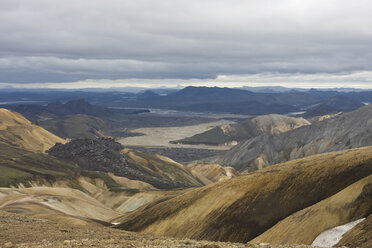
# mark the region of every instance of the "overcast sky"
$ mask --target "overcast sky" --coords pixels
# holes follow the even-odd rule
[[[290,87],[351,87],[372,88],[372,1],[368,0],[214,0],[93,0],[86,1],[67,0],[0,0],[0,86],[76,88],[83,87],[161,86],[191,85],[246,86],[280,85]]]

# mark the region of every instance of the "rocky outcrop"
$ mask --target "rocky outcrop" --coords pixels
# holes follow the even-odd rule
[[[197,184],[197,181],[192,181],[178,177],[163,177],[161,172],[153,173],[154,171],[149,168],[155,164],[153,157],[141,158],[138,160],[146,163],[137,162],[130,157],[126,157],[125,153],[122,152],[123,148],[120,143],[111,138],[99,138],[97,139],[76,139],[66,144],[57,144],[48,151],[50,155],[77,163],[82,169],[96,171],[111,172],[118,176],[126,177],[130,179],[143,181],[161,189],[178,188],[201,186],[202,184]],[[168,162],[167,167],[174,169],[173,174],[179,173],[177,172],[183,168]],[[194,179],[191,174],[191,173],[188,174]]]

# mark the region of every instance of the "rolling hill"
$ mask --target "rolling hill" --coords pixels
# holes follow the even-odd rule
[[[236,124],[229,124],[213,128],[205,132],[181,140],[173,141],[173,143],[190,144],[224,145],[225,144],[236,144],[242,141],[265,134],[276,134],[285,132],[311,123],[302,118],[297,118],[274,114],[269,115],[264,115],[242,121]]]
[[[0,109],[0,142],[8,144],[28,150],[36,152],[44,152],[57,143],[65,143],[66,141],[47,131],[41,127],[36,125],[31,124],[31,122],[18,113],[5,109]]]
[[[1,138],[0,147],[0,209],[7,211],[46,218],[61,222],[72,223],[80,225],[93,224],[106,224],[121,214],[132,211],[146,203],[162,198],[170,198],[181,194],[183,190],[171,191],[160,191],[148,183],[138,180],[133,180],[110,173],[88,170],[82,168],[72,161],[68,161],[42,152],[45,147],[50,147],[57,141],[64,141],[40,127],[32,124],[20,114],[7,110],[0,109],[2,128],[0,134]],[[126,151],[129,165],[147,172],[148,178],[165,178],[167,183],[171,184],[179,181],[203,185],[198,178],[194,177],[188,169],[177,163],[165,157],[158,155],[150,155],[134,151]],[[121,146],[110,139],[106,139],[106,143],[119,147],[118,156],[124,158]],[[86,139],[86,144],[79,142],[79,146],[92,148],[90,139]],[[114,152],[103,146],[102,152],[116,157]],[[101,159],[100,155],[97,151],[97,157]],[[60,142],[58,146],[64,146]]]
[[[274,245],[287,244],[305,244],[310,245],[313,241],[322,231],[359,219],[363,218],[371,214],[372,210],[372,175],[369,175],[344,189],[336,194],[316,204],[295,213],[281,221],[270,229],[254,239],[253,242],[269,242]]]
[[[366,218],[366,220],[360,223],[352,229],[345,234],[337,245],[339,246],[354,247],[372,247],[372,214]]]
[[[79,138],[91,138],[106,137],[112,135],[110,132],[113,128],[108,122],[100,118],[92,116],[81,114],[76,114],[63,117],[59,117],[51,119],[47,119],[39,122],[45,129],[61,137],[66,138],[74,139]]]
[[[191,171],[193,175],[200,177],[200,175],[205,178],[211,182],[217,182],[222,181],[236,177],[240,175],[240,173],[233,168],[231,167],[224,167],[220,165],[216,164],[212,164],[194,163],[195,164],[190,164],[186,166],[191,170]],[[208,184],[210,183],[206,183],[204,184]]]
[[[280,221],[295,213],[329,198],[353,184],[372,174],[372,147],[367,147],[312,156],[279,164],[229,180],[209,185],[202,188],[191,190],[184,194],[166,201],[156,202],[138,209],[132,213],[121,218],[121,223],[118,228],[155,235],[168,236],[180,238],[185,238],[243,242],[247,242],[268,230]],[[372,209],[371,202],[367,201],[361,205],[356,201],[361,208],[349,218],[369,214]],[[361,198],[369,195],[371,191],[367,191],[367,195],[360,194]],[[359,197],[357,191],[354,196]],[[334,215],[344,213],[340,211]]]
[[[299,242],[307,244],[318,234],[326,229],[360,218],[368,217],[366,221],[359,224],[347,234],[340,243],[347,244],[354,241],[361,245],[368,244],[368,228],[372,211],[371,190],[372,180],[372,147],[366,147],[316,155],[276,165],[241,176],[233,168],[225,168],[215,164],[195,164],[185,167],[166,157],[123,148],[112,139],[78,139],[65,144],[56,144],[48,154],[31,149],[27,150],[22,146],[23,136],[17,137],[19,130],[38,127],[31,124],[21,115],[5,110],[2,126],[18,128],[1,130],[0,133],[10,132],[0,144],[0,210],[32,216],[70,225],[74,224],[86,226],[76,230],[87,230],[90,226],[105,225],[115,222],[120,222],[118,228],[150,234],[183,238],[245,242],[253,239],[280,244]],[[200,188],[175,189],[170,191],[156,189],[159,185],[165,189],[202,186],[213,181],[220,181]],[[37,134],[33,139],[42,143],[45,137]],[[307,128],[309,125],[297,129]]]
[[[216,163],[227,166],[231,166],[240,171],[246,170],[250,171],[270,165],[315,154],[364,146],[372,145],[372,110],[372,106],[365,106],[354,111],[338,115],[333,118],[328,119],[295,129],[284,133],[273,135],[264,135],[253,138],[239,144],[226,152],[205,160],[207,162]]]

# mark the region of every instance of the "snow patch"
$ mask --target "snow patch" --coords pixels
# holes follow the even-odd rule
[[[110,224],[114,225],[119,225],[121,223],[117,222],[114,222]]]
[[[332,247],[338,243],[342,238],[345,233],[350,230],[365,219],[366,218],[362,218],[362,219],[347,223],[348,224],[338,226],[323,232],[313,241],[312,246],[327,247]]]
[[[226,171],[226,175],[228,178],[232,178],[232,175],[230,171]]]

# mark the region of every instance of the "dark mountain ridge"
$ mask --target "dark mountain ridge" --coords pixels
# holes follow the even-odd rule
[[[320,104],[316,106],[312,108],[311,108],[305,112],[305,113],[301,115],[304,118],[310,118],[318,116],[322,116],[330,114],[333,114],[339,112],[338,110],[326,104]]]
[[[359,108],[365,105],[362,103],[346,96],[342,95],[336,95],[325,102],[325,104],[338,110],[343,111],[351,111]]]

